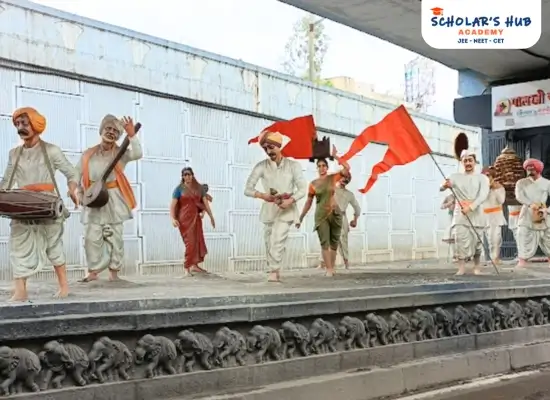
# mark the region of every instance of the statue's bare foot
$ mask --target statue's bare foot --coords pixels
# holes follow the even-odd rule
[[[118,271],[110,270],[109,273],[109,281],[112,282],[118,281],[122,280],[118,277]],[[97,280],[97,277],[96,278]]]
[[[184,274],[182,278],[188,278],[193,276],[193,275],[190,268],[184,268]]]
[[[268,282],[280,282],[280,278],[278,272],[276,271],[272,272],[271,272],[268,277]]]
[[[325,264],[324,263],[320,263],[316,268],[316,269],[321,270],[326,268]]]
[[[62,299],[67,298],[69,294],[69,290],[67,289],[60,289],[53,297],[57,299]]]
[[[334,277],[335,273],[334,269],[332,268],[328,269],[327,268],[325,275],[327,277]]]
[[[189,269],[193,272],[204,274],[210,274],[206,270],[202,268],[197,265],[194,265]]]
[[[8,301],[9,302],[24,302],[28,301],[28,297],[26,295],[22,294],[23,295],[15,293]]]
[[[474,275],[482,275],[482,273],[479,267],[475,267],[473,271]]]
[[[98,280],[98,274],[93,273],[89,273],[86,277],[78,281],[80,283],[88,283],[93,281]]]
[[[455,275],[458,276],[466,275],[465,274],[465,269],[463,268],[459,268]]]

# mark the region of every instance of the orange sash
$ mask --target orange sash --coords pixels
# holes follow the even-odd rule
[[[511,211],[509,214],[509,216],[518,216],[520,215],[520,211]]]
[[[497,206],[493,207],[484,209],[484,213],[487,214],[493,213],[497,212],[502,211],[502,206]]]
[[[120,190],[123,197],[130,210],[133,210],[137,205],[133,191],[129,182],[119,162],[114,169],[115,177],[115,181],[107,182],[106,184],[109,189],[116,187]],[[82,183],[85,190],[91,186],[92,182],[89,175],[89,162],[91,157],[95,152],[99,146],[95,146],[85,151],[82,157]]]
[[[37,192],[51,192],[55,191],[55,185],[52,183],[35,183],[37,184],[32,184],[24,186],[20,189],[27,190]]]

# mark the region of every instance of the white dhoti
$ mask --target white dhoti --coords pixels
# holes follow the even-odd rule
[[[108,268],[114,271],[120,271],[124,262],[124,256],[123,223],[105,224],[103,225],[91,223],[85,224],[85,247],[86,258],[88,265],[89,272],[99,273]]]
[[[518,256],[520,259],[527,260],[535,256],[537,249],[539,246],[546,256],[550,256],[550,229],[538,230],[533,229],[523,226],[519,226],[517,232]]]
[[[268,267],[273,271],[281,269],[284,255],[286,251],[286,243],[292,222],[277,220],[271,223],[264,223],[264,237],[266,249]]]
[[[502,244],[502,227],[499,225],[489,225],[486,230],[489,250],[491,259],[495,260],[500,258],[500,252]]]
[[[339,245],[338,249],[340,254],[345,261],[349,261],[349,253],[348,238],[350,229],[348,220],[346,215],[343,216],[342,226]]]
[[[11,225],[9,241],[10,260],[13,270],[14,278],[18,279],[23,278],[27,278],[41,271],[47,265],[52,265],[56,267],[65,265],[66,262],[63,243],[64,225],[64,219],[59,220],[36,223],[17,221],[12,221]]]
[[[521,207],[522,206],[508,206],[508,227],[511,231],[513,235],[515,241],[517,246],[518,241],[517,237],[518,227],[518,223]]]
[[[476,227],[475,229],[469,226],[463,225],[455,225],[452,227],[454,242],[453,246],[454,250],[454,255],[460,260],[466,260],[475,256],[480,256],[482,252],[482,244],[478,237],[482,237],[483,232],[483,228]],[[477,230],[478,235],[475,234]]]

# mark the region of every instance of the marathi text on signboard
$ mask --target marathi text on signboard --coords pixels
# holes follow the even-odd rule
[[[550,80],[542,80],[524,83],[493,87],[492,90],[492,131],[498,131],[538,127],[550,125]]]

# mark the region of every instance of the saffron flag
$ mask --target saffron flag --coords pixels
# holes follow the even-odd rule
[[[347,161],[367,146],[371,142],[375,142],[387,144],[388,148],[381,162],[377,163],[373,168],[369,179],[365,187],[359,190],[362,194],[369,191],[377,180],[379,175],[388,171],[394,166],[401,166],[412,162],[424,155],[431,153],[431,149],[418,129],[405,107],[402,105],[390,113],[381,121],[377,124],[366,128],[353,142],[349,150],[340,158],[344,161]]]
[[[249,140],[248,144],[256,143],[260,142],[263,134],[270,132],[278,132],[289,139],[289,142],[283,147],[281,152],[284,157],[291,157],[297,159],[310,159],[313,154],[313,142],[317,136],[314,120],[312,115],[308,115],[285,121],[278,121],[263,130],[260,135]]]

